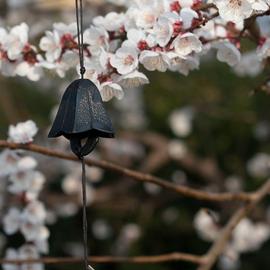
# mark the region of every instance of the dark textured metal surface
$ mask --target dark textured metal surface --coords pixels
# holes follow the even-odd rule
[[[70,140],[71,150],[80,158],[90,153],[96,146],[99,137],[103,137],[110,138],[114,137],[114,133],[111,121],[106,112],[98,89],[90,80],[84,79],[80,79],[72,82],[66,90],[61,101],[54,123],[47,137],[57,137],[62,135]],[[82,145],[82,139],[87,138],[86,144]]]
[[[73,137],[81,138],[92,137],[92,138],[99,137],[105,137],[110,138],[114,136],[114,133],[111,121],[106,112],[99,92],[94,83],[86,79],[79,79],[70,84],[64,94],[60,104],[59,109],[52,127],[49,133],[48,137],[57,137],[62,135],[69,139]]]

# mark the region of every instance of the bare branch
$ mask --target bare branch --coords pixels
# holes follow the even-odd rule
[[[200,256],[193,255],[184,253],[179,253],[175,252],[175,253],[150,256],[125,257],[103,256],[93,256],[89,257],[89,262],[95,264],[115,263],[138,264],[152,264],[168,262],[175,261],[184,261],[189,262],[195,264],[201,264],[204,262],[204,258]],[[41,258],[35,259],[20,260],[0,259],[0,264],[29,264],[33,263],[56,264],[62,264],[81,263],[83,259],[78,257],[45,257]]]
[[[253,200],[237,210],[226,225],[221,232],[219,237],[215,243],[212,246],[205,258],[206,258],[206,263],[198,268],[198,270],[210,270],[224,250],[229,240],[232,233],[235,228],[244,217],[248,215],[251,210],[267,195],[269,194],[270,190],[270,180],[269,180],[256,192],[255,192],[253,196]]]
[[[172,183],[167,180],[148,174],[146,174],[126,168],[116,164],[103,160],[99,160],[87,159],[85,163],[89,166],[94,166],[117,173],[130,177],[135,180],[141,182],[147,182],[155,184],[163,188],[180,194],[186,197],[195,198],[193,199],[201,200],[218,202],[235,201],[242,201],[247,202],[253,199],[253,193],[240,192],[238,193],[231,193],[227,192],[223,193],[212,193],[204,191],[197,190],[192,188]],[[69,154],[54,150],[44,147],[33,144],[18,144],[2,140],[0,140],[0,148],[7,148],[15,150],[20,149],[29,151],[66,160],[78,161],[77,156],[76,158],[73,154]]]

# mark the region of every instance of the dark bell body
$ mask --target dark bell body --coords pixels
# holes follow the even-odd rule
[[[99,91],[94,83],[87,79],[78,79],[71,83],[66,90],[63,96],[54,122],[48,136],[49,138],[63,136],[70,140],[71,148],[72,150],[79,158],[90,153],[94,149],[99,137],[112,138],[114,137],[114,133],[111,121],[106,112]],[[87,139],[86,143],[82,146],[81,143],[83,139]]]

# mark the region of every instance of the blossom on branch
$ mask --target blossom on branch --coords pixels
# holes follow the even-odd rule
[[[141,66],[150,71],[163,71],[171,70],[187,76],[191,70],[199,68],[200,57],[212,49],[217,49],[217,59],[231,66],[237,65],[241,59],[241,39],[248,38],[252,40],[258,48],[256,52],[263,67],[270,56],[269,49],[269,37],[253,37],[248,28],[244,28],[244,20],[262,15],[267,16],[270,4],[268,0],[214,0],[210,2],[215,5],[208,5],[199,0],[137,0],[127,2],[125,12],[111,12],[104,16],[98,16],[93,19],[93,23],[84,32],[84,51],[86,72],[85,77],[94,81],[100,91],[105,102],[114,97],[118,98],[122,96],[126,89],[149,82],[146,77],[141,75],[135,80],[134,74],[142,74]],[[77,32],[75,23],[70,24],[58,23],[53,24],[53,30],[45,32],[39,43],[39,49],[28,42],[28,26],[24,23],[9,29],[0,28],[0,71],[6,76],[22,76],[34,81],[39,80],[44,74],[43,69],[54,70],[61,78],[71,69],[79,69]]]

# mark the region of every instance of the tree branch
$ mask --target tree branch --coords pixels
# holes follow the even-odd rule
[[[197,190],[192,188],[172,183],[164,179],[148,174],[146,174],[126,168],[121,166],[104,160],[100,160],[86,159],[85,163],[89,166],[94,166],[120,174],[130,177],[139,182],[146,182],[155,184],[163,188],[180,194],[186,197],[195,198],[193,199],[201,200],[218,202],[235,201],[242,201],[247,202],[253,199],[253,193],[242,192],[236,193],[231,193],[227,192],[223,193],[212,193],[204,191]],[[0,148],[8,148],[14,150],[18,149],[25,150],[37,153],[44,155],[58,158],[66,160],[79,161],[73,154],[69,154],[58,151],[44,147],[33,144],[18,144],[2,140],[0,140]]]
[[[237,210],[226,225],[221,232],[219,237],[214,243],[208,252],[205,258],[206,263],[198,268],[198,270],[210,270],[224,250],[229,240],[232,233],[235,228],[243,218],[249,214],[253,209],[265,196],[269,194],[270,190],[270,180],[269,180],[256,192],[255,192],[253,196],[253,200]]]
[[[195,264],[201,264],[204,262],[204,258],[200,256],[193,255],[184,253],[176,253],[149,256],[125,257],[103,256],[93,256],[89,257],[89,262],[95,264],[115,263],[138,264],[152,264],[168,262],[175,261],[182,261],[189,262]],[[0,259],[0,264],[27,264],[33,263],[56,264],[62,264],[81,263],[84,259],[77,257],[45,257],[41,258],[35,259],[20,260]]]

